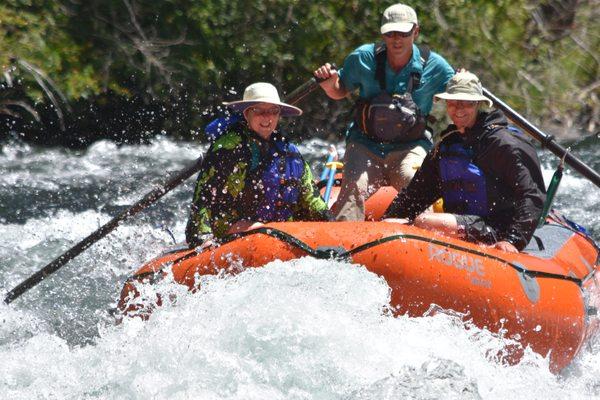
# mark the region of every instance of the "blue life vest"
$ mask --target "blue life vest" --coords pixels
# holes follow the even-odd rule
[[[466,215],[470,215],[487,216],[489,211],[488,207],[486,178],[483,172],[477,165],[473,163],[473,150],[464,146],[461,142],[448,145],[440,144],[440,159],[439,163],[444,205],[444,209],[448,212]]]
[[[242,120],[242,115],[238,113],[229,116],[219,117],[212,121],[205,127],[204,131],[206,136],[209,141],[213,142],[218,138],[232,126],[238,122]]]
[[[270,150],[269,158],[262,174],[263,192],[263,197],[258,206],[256,212],[257,220],[265,222],[279,222],[288,220],[293,216],[292,206],[298,202],[300,191],[300,182],[304,172],[304,162],[296,146],[287,142],[276,140]]]

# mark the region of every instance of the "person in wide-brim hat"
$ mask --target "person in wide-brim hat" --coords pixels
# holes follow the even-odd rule
[[[186,241],[192,246],[207,246],[229,235],[256,228],[265,223],[299,220],[326,221],[331,219],[327,205],[320,195],[308,163],[303,158],[298,148],[276,129],[281,116],[300,116],[303,110],[281,101],[276,88],[268,83],[260,82],[249,85],[244,92],[243,99],[223,103],[235,112],[242,114],[245,121],[237,115],[228,122],[222,118],[223,128],[205,154],[202,168],[197,181],[189,219],[186,228]]]
[[[249,107],[262,103],[272,104],[280,107],[280,116],[288,117],[289,116],[300,116],[303,111],[299,108],[281,101],[277,89],[272,84],[263,82],[257,82],[246,87],[242,100],[227,102],[222,103],[237,112],[244,112]]]
[[[302,110],[296,107],[281,101],[277,90],[272,84],[263,82],[257,82],[246,87],[242,100],[227,102],[222,103],[234,111],[242,113],[247,123],[249,129],[254,132],[264,140],[268,140],[277,128],[280,117],[297,116],[302,115]]]
[[[483,88],[480,81],[476,75],[467,71],[460,71],[451,78],[447,85],[445,92],[433,95],[435,99],[473,101],[485,103],[489,108],[494,104],[489,98],[483,95]]]
[[[546,196],[545,185],[536,149],[518,129],[510,125],[502,111],[497,109],[485,110],[483,105],[492,106],[493,102],[483,94],[482,82],[472,73],[461,69],[448,83],[445,91],[434,96],[445,101],[447,114],[452,123],[440,133],[438,141],[407,188],[396,197],[386,212],[387,221],[405,223],[411,220],[417,227],[432,230],[468,241],[486,244],[506,252],[518,252],[524,249],[531,239],[541,216]],[[440,197],[443,201],[443,213],[425,212],[430,205]]]

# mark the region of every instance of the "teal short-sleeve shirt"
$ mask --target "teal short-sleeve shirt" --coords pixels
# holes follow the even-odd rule
[[[424,69],[420,51],[417,46],[413,44],[413,54],[408,64],[396,74],[386,62],[385,74],[386,80],[386,90],[391,94],[401,94],[405,93],[412,73],[418,73],[421,77],[419,86],[413,93],[413,99],[423,113],[428,116],[432,108],[434,94],[444,92],[448,81],[454,75],[454,71],[448,62],[440,55],[432,51]],[[358,90],[360,97],[366,99],[373,98],[381,92],[379,83],[375,76],[376,65],[375,54],[375,43],[361,45],[346,57],[343,67],[338,72],[343,86],[350,91]],[[365,145],[375,153],[384,156],[390,151],[411,147],[419,144],[428,149],[431,144],[426,140],[419,140],[415,142],[405,143],[384,144],[376,142],[368,138],[356,127],[351,125],[347,133],[347,141],[357,141]]]

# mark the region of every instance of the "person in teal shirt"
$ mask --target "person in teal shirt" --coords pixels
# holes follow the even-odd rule
[[[358,91],[357,115],[347,132],[342,188],[337,202],[331,209],[337,220],[365,220],[364,201],[381,186],[390,185],[399,191],[408,185],[431,146],[430,136],[425,130],[425,124],[415,126],[405,138],[402,133],[393,133],[394,140],[383,139],[367,132],[367,123],[361,124],[368,116],[373,104],[381,102],[381,94],[386,91],[389,96],[410,94],[412,106],[423,121],[431,111],[434,95],[444,90],[455,71],[441,55],[414,44],[420,29],[415,11],[407,5],[396,4],[384,10],[381,27],[383,45],[372,43],[362,45],[346,57],[342,68],[336,71],[330,64],[325,64],[315,71],[315,76],[322,80],[321,87],[331,99],[342,99],[352,92]],[[378,129],[377,122],[373,122],[374,132]],[[395,107],[398,111],[407,107]]]

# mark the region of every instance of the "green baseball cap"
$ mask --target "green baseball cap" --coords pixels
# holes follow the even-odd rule
[[[486,102],[490,108],[494,103],[487,97],[483,95],[483,89],[479,78],[474,74],[467,71],[463,71],[455,74],[449,81],[446,87],[446,92],[435,94],[434,97],[438,99],[451,100],[480,101]]]

